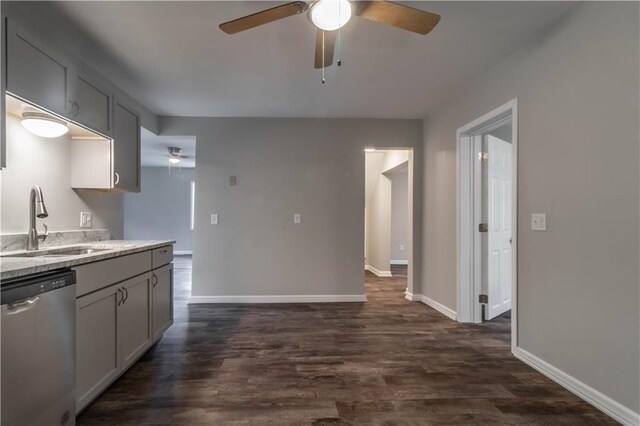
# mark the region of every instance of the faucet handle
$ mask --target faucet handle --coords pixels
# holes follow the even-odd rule
[[[44,230],[45,230],[44,234],[38,235],[38,239],[40,239],[44,242],[48,236],[48,227],[46,223],[43,223]]]

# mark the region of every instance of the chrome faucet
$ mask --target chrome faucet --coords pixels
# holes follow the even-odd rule
[[[45,231],[44,235],[38,235],[36,228],[36,217],[41,218],[45,218],[49,216],[45,205],[41,188],[36,185],[32,187],[30,194],[30,226],[27,239],[27,250],[38,250],[39,246],[39,240],[44,241],[48,235],[48,228],[46,224],[43,224]]]

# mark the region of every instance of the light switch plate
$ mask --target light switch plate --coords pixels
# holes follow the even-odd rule
[[[539,214],[531,214],[531,230],[534,231],[546,231],[546,214],[542,213],[537,213]]]
[[[218,223],[218,214],[211,214],[211,224],[213,225],[217,225]]]
[[[300,224],[301,222],[301,214],[297,213],[295,214],[294,215],[294,224]]]
[[[90,212],[81,212],[80,215],[80,227],[83,228],[91,228],[92,226],[92,213]]]

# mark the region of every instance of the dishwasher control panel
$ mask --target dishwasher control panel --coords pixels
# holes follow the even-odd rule
[[[76,276],[75,271],[69,270],[63,270],[30,276],[12,280],[7,280],[2,283],[1,300],[1,305],[11,304],[45,293],[72,285],[76,284]]]

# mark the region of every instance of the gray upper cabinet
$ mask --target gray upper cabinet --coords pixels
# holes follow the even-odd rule
[[[68,101],[71,67],[68,61],[46,46],[37,38],[11,20],[7,20],[6,25],[6,91],[16,96],[57,114],[67,117],[72,113],[72,106]]]
[[[112,148],[113,154],[112,158],[113,166],[113,188],[131,192],[140,192],[140,148],[140,131],[141,127],[139,114],[127,105],[118,99],[116,99],[114,107],[114,122],[113,143]]]
[[[0,78],[0,169],[6,167],[6,98],[4,94],[6,90],[6,78]],[[0,33],[2,37],[2,42],[0,46],[0,68],[5,77],[6,75],[6,19],[2,18],[0,21]]]
[[[70,104],[72,108],[71,118],[78,123],[107,136],[113,136],[113,95],[109,89],[97,82],[95,78],[92,78],[90,73],[77,72],[72,75],[71,85]]]

